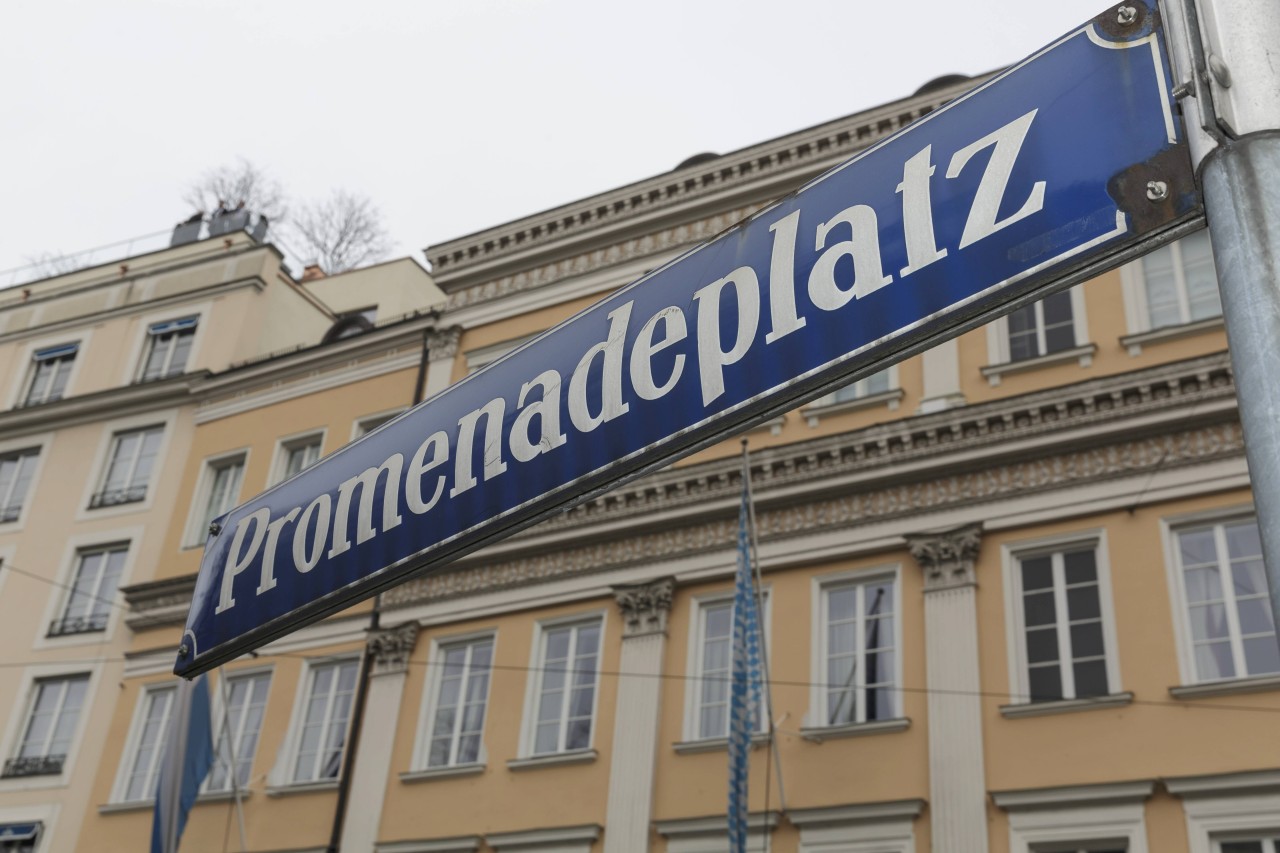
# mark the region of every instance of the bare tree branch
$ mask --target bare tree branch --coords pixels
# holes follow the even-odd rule
[[[287,214],[287,197],[280,183],[245,158],[240,157],[235,164],[224,165],[208,171],[197,181],[191,184],[181,198],[199,211],[212,212],[221,202],[231,208],[241,202],[252,212],[266,216],[274,225],[283,222]]]
[[[391,250],[391,242],[378,208],[365,196],[337,188],[327,199],[300,204],[291,221],[291,235],[297,244],[296,248],[307,261],[318,263],[326,273],[338,273],[384,258]]]
[[[41,278],[58,276],[84,268],[87,264],[73,256],[57,252],[45,251],[37,254],[25,256],[27,263],[38,270],[37,276]]]

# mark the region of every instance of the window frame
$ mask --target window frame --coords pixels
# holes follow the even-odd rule
[[[248,757],[249,769],[249,779],[238,784],[242,791],[252,780],[252,768],[257,759],[258,748],[261,743],[262,724],[266,719],[266,707],[269,703],[274,677],[274,668],[270,666],[260,666],[223,673],[220,677],[212,699],[212,737],[214,748],[214,763],[201,785],[200,794],[220,794],[232,792],[235,786],[230,784],[232,770],[228,771],[225,787],[212,787],[213,774],[220,759],[218,752],[225,731],[228,710],[225,700],[233,694],[232,683],[236,681],[250,681],[265,677],[267,681],[264,711],[254,743],[253,753]],[[244,719],[242,715],[239,730],[232,734],[233,741],[237,746],[235,758],[237,763],[246,758],[238,753],[244,737]]]
[[[684,745],[723,742],[728,741],[729,713],[726,713],[726,732],[716,735],[702,735],[699,730],[702,706],[701,696],[704,673],[705,636],[703,632],[706,610],[729,603],[730,608],[729,663],[729,678],[732,674],[732,607],[735,591],[731,588],[697,595],[691,598],[688,631],[685,689],[682,735]],[[771,589],[766,585],[761,591],[763,602],[763,612],[759,614],[762,647],[761,653],[766,662],[769,658],[769,628],[772,605]],[[753,735],[763,735],[769,731],[767,708],[761,710]]]
[[[1251,505],[1234,506],[1164,518],[1160,521],[1170,599],[1181,682],[1182,687],[1216,685],[1227,686],[1256,679],[1275,679],[1280,673],[1256,675],[1239,675],[1217,679],[1202,679],[1198,676],[1185,582],[1185,574],[1181,567],[1180,550],[1177,537],[1180,531],[1210,525],[1216,527],[1251,518],[1257,523],[1256,509]],[[1234,649],[1240,638],[1234,633],[1231,637],[1234,659]],[[1229,624],[1234,623],[1238,617],[1231,617]],[[1277,619],[1273,612],[1273,625]]]
[[[243,493],[245,473],[247,469],[251,449],[246,447],[221,453],[205,458],[202,462],[196,486],[190,506],[183,539],[183,548],[204,547],[208,534],[208,522],[204,521],[213,487],[216,482],[216,470],[221,467],[228,467],[238,461],[241,467],[239,482],[235,487],[231,502],[222,512],[229,510],[240,504],[240,497]]]
[[[810,428],[818,426],[822,417],[839,413],[883,406],[892,411],[898,410],[905,393],[900,383],[899,363],[895,363],[887,368],[836,389],[812,401],[803,407],[802,412]],[[865,382],[882,373],[887,374],[888,384],[887,390],[860,394],[853,398],[841,400],[836,397],[844,389],[853,386],[862,386],[865,391]]]
[[[24,690],[26,698],[23,712],[18,719],[16,736],[6,750],[0,778],[8,780],[38,777],[61,777],[67,772],[73,749],[91,698],[92,671],[80,671],[36,676]],[[19,755],[25,745],[38,699],[46,684],[59,683],[63,685],[57,704],[52,724],[45,736],[45,755],[30,757],[46,760],[57,755],[62,759],[55,769],[46,772],[10,773],[14,763],[23,760]],[[85,686],[81,704],[77,710],[65,753],[56,754],[47,752],[65,709],[67,685],[73,681],[83,681]]]
[[[102,664],[89,666],[73,663],[64,663],[30,667],[24,671],[9,702],[7,721],[4,725],[3,741],[0,745],[0,755],[6,759],[15,755],[23,738],[28,709],[33,699],[33,691],[37,682],[60,677],[71,677],[88,673],[89,681],[85,694],[85,701],[70,742],[67,755],[60,774],[9,778],[0,778],[0,793],[57,788],[65,787],[70,782],[88,724],[89,712],[96,699]]]
[[[202,318],[201,313],[195,312],[174,317],[170,319],[147,322],[141,357],[138,360],[134,378],[134,383],[145,383],[165,380],[185,373],[192,360],[195,350],[196,339],[199,332]],[[164,368],[158,375],[148,378],[146,372],[159,340],[166,335],[172,335],[171,339],[173,343],[164,359]],[[171,362],[177,347],[176,340],[186,332],[191,338],[183,364],[179,370],[173,372]],[[157,332],[157,327],[186,323],[190,321],[190,325],[169,331]]]
[[[487,766],[488,759],[484,728],[488,725],[493,682],[493,664],[497,651],[497,629],[488,629],[466,633],[431,638],[426,676],[424,683],[410,772],[444,772],[465,768]],[[475,762],[458,762],[452,759],[449,763],[433,766],[429,764],[431,744],[433,737],[433,724],[443,680],[443,653],[450,648],[487,641],[491,644],[490,674],[484,697],[484,720],[481,726],[479,750]],[[451,756],[456,757],[458,740],[456,730],[451,740]],[[468,676],[472,670],[468,661]]]
[[[71,381],[77,371],[81,342],[77,340],[56,345],[33,348],[29,356],[29,365],[17,404],[21,409],[56,402],[67,397]],[[50,392],[55,383],[51,381],[46,393],[39,399],[35,400],[31,398],[39,372],[40,365],[45,362],[51,362],[65,366],[65,375],[61,389],[56,396],[51,396]],[[56,355],[47,355],[42,359],[41,354],[56,350],[65,350],[70,347],[70,352],[63,352]],[[58,368],[54,369],[54,381],[62,371]]]
[[[1101,697],[1065,697],[1061,699],[1033,701],[1031,697],[1021,574],[1021,559],[1092,547],[1094,551],[1108,690],[1107,697],[1116,697],[1124,692],[1119,664],[1120,654],[1117,637],[1107,534],[1105,528],[1096,528],[1002,544],[1003,581],[1005,592],[1005,619],[1010,691],[1009,707],[1052,709],[1060,705],[1070,706],[1097,702]],[[1059,615],[1055,610],[1055,624],[1059,624]]]
[[[360,417],[353,421],[350,440],[353,442],[399,416],[408,410],[406,407],[398,407],[379,412],[372,413]]]
[[[12,496],[12,483],[8,495],[0,494],[0,530],[10,531],[19,529],[24,525],[28,511],[34,499],[34,494],[39,482],[48,443],[47,439],[40,438],[33,443],[30,439],[26,439],[5,443],[9,446],[0,446],[0,464],[11,458],[31,457],[31,471],[26,490],[18,506],[16,515],[6,521],[3,517],[3,511],[12,508],[4,505]]]
[[[526,681],[526,694],[523,708],[521,730],[518,748],[518,759],[552,759],[593,751],[599,729],[599,706],[602,680],[600,676],[602,671],[608,626],[608,610],[593,610],[535,622],[530,654],[530,676]],[[592,702],[590,735],[586,747],[542,752],[535,752],[538,707],[543,679],[544,649],[547,634],[560,628],[585,626],[596,622],[600,629]],[[562,732],[568,716],[561,718]],[[571,696],[572,690],[565,690],[566,697]]]
[[[135,702],[132,719],[111,792],[111,804],[141,804],[154,802],[156,784],[160,770],[160,756],[172,722],[177,689],[177,685],[170,681],[158,681],[142,685]],[[145,796],[128,799],[127,795],[130,781],[140,757],[141,740],[149,713],[151,697],[166,692],[169,697],[160,729],[142,790]]]
[[[305,660],[300,673],[284,749],[280,751],[278,759],[269,776],[272,787],[282,790],[313,787],[335,787],[340,778],[324,778],[301,781],[294,778],[296,766],[301,744],[302,732],[306,719],[306,709],[316,671],[327,666],[339,666],[349,663],[356,665],[356,684],[358,688],[362,657],[358,654],[341,654]],[[350,744],[350,734],[351,719],[349,715],[343,743],[342,760],[345,761],[346,749]]]
[[[111,622],[112,610],[119,606],[110,602],[121,586],[129,565],[132,542],[127,540],[122,542],[110,542],[76,549],[70,578],[58,610],[59,615],[51,622],[46,636],[52,638],[89,634],[105,634]],[[94,619],[93,609],[96,602],[108,605],[101,615],[101,627],[87,627],[76,630],[66,630],[66,624],[71,617],[68,612],[76,594],[76,588],[88,557],[102,556],[92,593],[88,593],[88,602],[85,616],[75,619]],[[115,582],[116,590],[109,595],[103,595],[102,585],[111,554],[120,553],[120,569]]]
[[[1190,319],[1189,298],[1185,278],[1185,265],[1182,261],[1181,244],[1193,234],[1164,245],[1159,251],[1169,249],[1178,301],[1180,322],[1158,326],[1152,326],[1147,286],[1148,280],[1143,258],[1136,259],[1122,267],[1122,286],[1126,311],[1127,327],[1130,334],[1167,331],[1173,333],[1183,327],[1217,320],[1221,323],[1222,311],[1215,315],[1195,320]],[[1210,256],[1212,259],[1212,248],[1210,243]],[[1207,230],[1196,233],[1208,234]]]
[[[991,386],[998,386],[1004,374],[1078,360],[1080,367],[1089,367],[1097,346],[1091,343],[1083,285],[1077,284],[1068,289],[1071,299],[1073,329],[1076,343],[1074,347],[1039,356],[1012,361],[1009,343],[1009,329],[1007,315],[1003,315],[986,324],[988,364],[980,370]]]
[[[99,469],[99,473],[87,507],[90,511],[126,507],[141,507],[147,505],[152,491],[151,486],[157,468],[162,467],[163,459],[167,445],[168,426],[167,422],[153,422],[140,426],[122,427],[111,431],[106,452]],[[145,435],[153,432],[158,433],[155,455],[150,469],[147,473],[140,497],[106,503],[105,498],[108,480],[123,438],[135,434],[142,436],[138,449],[129,467],[129,473],[126,485],[122,490],[126,495],[139,488],[139,484],[133,482],[143,446],[146,440]]]
[[[1148,853],[1145,805],[1154,792],[1154,782],[1122,782],[1022,791],[994,792],[990,795],[996,806],[1007,813],[1010,853],[1039,853],[1056,850],[1097,849],[1100,845],[1122,843],[1126,853]]]
[[[316,443],[318,447],[316,460],[298,471],[298,473],[305,471],[325,456],[324,448],[327,437],[327,428],[318,428],[303,431],[279,438],[276,443],[271,466],[271,477],[268,487],[277,485],[290,477],[287,473],[289,458],[293,451]]]
[[[805,733],[820,736],[826,731],[878,726],[890,721],[905,719],[905,711],[901,688],[903,675],[903,611],[901,565],[894,563],[814,576],[812,580],[811,610],[812,616],[810,670],[812,674],[809,704],[805,722]],[[893,670],[893,714],[882,720],[857,720],[847,723],[830,723],[825,710],[827,705],[828,609],[828,592],[833,588],[877,583],[888,579],[894,587],[893,636],[894,665]]]

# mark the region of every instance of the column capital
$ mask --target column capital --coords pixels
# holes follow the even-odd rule
[[[441,329],[431,329],[427,333],[428,361],[451,360],[457,355],[462,327],[455,325]]]
[[[367,648],[372,658],[372,676],[403,673],[407,670],[409,658],[414,648],[418,631],[417,622],[409,622],[396,627],[377,631],[369,635],[367,642]]]
[[[671,607],[674,588],[674,578],[666,577],[639,583],[613,586],[615,598],[623,618],[623,638],[666,633],[668,617]]]
[[[905,535],[911,554],[924,572],[926,593],[959,587],[976,585],[976,561],[982,537],[982,523],[976,523],[936,533]]]

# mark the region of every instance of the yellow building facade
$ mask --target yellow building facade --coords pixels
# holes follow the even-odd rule
[[[771,708],[751,756],[751,847],[787,853],[1276,852],[1280,830],[1280,748],[1271,732],[1280,707],[1280,651],[1267,598],[1226,342],[1203,233],[980,328],[747,432],[757,517]],[[739,442],[716,445],[383,594],[375,618],[371,602],[296,632],[220,669],[212,680],[220,761],[191,815],[181,850],[613,853],[704,853],[727,849],[727,656],[742,479]],[[967,84],[951,81],[905,99],[723,156],[698,155],[665,174],[427,249],[444,307],[215,372],[200,382],[185,454],[171,469],[171,511],[150,576],[129,579],[126,651],[87,788],[77,851],[137,850],[149,838],[156,750],[174,685],[170,671],[199,561],[202,514],[227,459],[243,469],[240,500],[270,486],[387,417],[436,392],[959,94]]]

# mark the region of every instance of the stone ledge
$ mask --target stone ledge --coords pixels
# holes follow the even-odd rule
[[[817,727],[802,727],[800,731],[804,740],[819,744],[827,740],[880,734],[895,733],[907,730],[912,722],[906,717],[849,724]]]
[[[1135,695],[1131,692],[1127,691],[1106,696],[1001,705],[1000,714],[1007,719],[1034,717],[1099,709],[1123,707],[1132,703]]]

